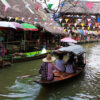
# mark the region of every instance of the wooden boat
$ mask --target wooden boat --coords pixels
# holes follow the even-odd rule
[[[25,53],[25,54],[26,55],[24,55],[16,54],[10,55],[13,56],[9,59],[10,58],[5,59],[5,61],[11,61],[13,63],[21,62],[34,60],[42,58],[44,58],[47,54],[48,53],[52,51],[48,50],[47,49],[47,53],[42,54],[37,54],[40,53],[40,51],[35,53],[37,53],[36,55],[34,55],[30,56],[32,55],[28,56],[26,54],[28,54],[29,54],[30,53],[27,53]],[[29,52],[31,53],[30,54],[34,53],[35,52]]]
[[[60,82],[68,79],[74,77],[78,75],[82,72],[84,71],[86,63],[86,54],[85,56],[86,51],[82,46],[78,45],[72,45],[74,46],[62,47],[61,48],[54,51],[52,52],[59,54],[60,53],[61,54],[62,53],[66,55],[66,53],[73,53],[76,57],[82,57],[83,58],[82,62],[83,62],[80,66],[79,62],[77,65],[77,69],[75,73],[69,74],[65,72],[64,73],[58,72],[54,72],[54,79],[51,81],[44,80],[40,79],[39,81],[35,81],[38,83],[44,85],[49,85],[55,83],[59,83]],[[80,58],[78,59],[81,60]]]
[[[44,85],[48,85],[61,82],[76,76],[80,74],[80,73],[84,71],[85,67],[81,69],[78,69],[76,72],[76,73],[69,74],[65,72],[63,73],[59,72],[55,72],[54,75],[55,76],[53,80],[51,81],[43,80],[35,81],[38,83]]]

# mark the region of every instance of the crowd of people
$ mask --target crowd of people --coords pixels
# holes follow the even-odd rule
[[[49,81],[54,79],[55,75],[54,74],[55,71],[63,73],[66,72],[66,74],[69,74],[76,73],[78,68],[80,68],[84,67],[84,62],[83,55],[76,56],[72,53],[69,53],[68,56],[68,60],[66,61],[65,62],[63,58],[64,55],[63,54],[59,54],[58,57],[57,61],[56,58],[52,56],[50,55],[52,54],[48,54],[46,58],[43,59],[43,62],[41,66],[40,67],[39,73],[41,74],[41,79],[45,80],[49,80]],[[52,62],[55,60],[56,60],[56,65]]]

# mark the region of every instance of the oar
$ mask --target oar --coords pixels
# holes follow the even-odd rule
[[[32,75],[24,75],[23,76],[19,76],[16,78],[24,79],[22,78],[32,77]]]

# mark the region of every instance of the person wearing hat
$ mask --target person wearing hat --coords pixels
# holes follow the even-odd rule
[[[60,69],[53,64],[53,61],[57,59],[56,58],[51,56],[51,54],[47,54],[47,57],[43,59],[43,62],[40,68],[39,72],[41,75],[41,79],[46,80],[53,80],[54,78],[54,73],[53,72],[55,68],[57,70],[60,71],[62,70]]]

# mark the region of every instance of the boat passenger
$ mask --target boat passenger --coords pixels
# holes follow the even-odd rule
[[[74,56],[75,55],[71,54],[66,64],[66,72],[70,74],[73,73],[77,72],[76,71],[75,62]]]
[[[65,72],[65,61],[63,59],[63,54],[59,54],[59,57],[56,61],[56,66],[60,68],[61,70],[61,72]]]
[[[53,64],[53,62],[56,58],[51,56],[51,54],[48,54],[46,58],[43,59],[43,62],[40,68],[39,72],[41,75],[41,79],[44,80],[53,80],[54,78],[54,71],[53,73],[54,69],[55,69],[59,71],[62,71],[60,69]]]
[[[77,57],[78,59],[77,64],[79,69],[80,68],[85,67],[84,58],[82,54]]]

